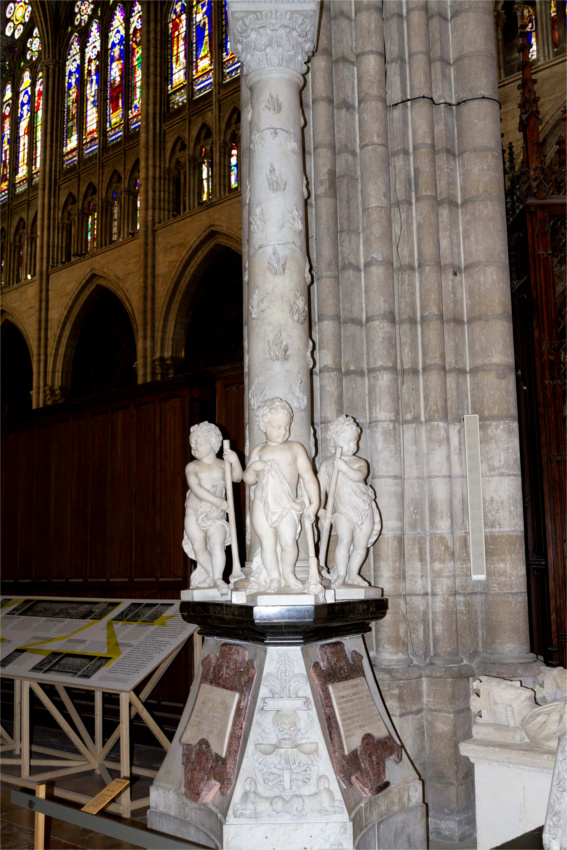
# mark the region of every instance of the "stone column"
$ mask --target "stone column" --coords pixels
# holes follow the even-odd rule
[[[153,369],[155,305],[155,240],[154,227],[159,208],[159,198],[157,188],[157,175],[160,156],[159,131],[155,116],[160,109],[159,97],[160,77],[159,72],[159,50],[161,18],[159,7],[152,3],[144,3],[143,8],[142,45],[142,97],[140,139],[140,174],[141,198],[139,235],[141,255],[140,286],[142,303],[141,320],[137,344],[137,374],[139,384],[152,379]]]
[[[483,489],[487,577],[479,589],[483,602],[479,668],[494,675],[513,675],[512,666],[535,660],[529,649],[521,474],[519,456],[515,368],[500,130],[498,92],[494,51],[492,11],[488,5],[480,7],[472,1],[455,5],[451,23],[453,44],[457,45],[454,77],[462,227],[462,245],[468,343],[467,347],[470,382],[470,412],[479,414]],[[495,665],[506,665],[502,674]]]
[[[57,236],[57,228],[56,224],[58,216],[57,203],[58,194],[56,189],[60,163],[61,149],[59,141],[60,128],[59,119],[60,92],[62,92],[62,63],[52,58],[44,57],[41,63],[43,79],[43,120],[41,147],[41,164],[38,191],[37,252],[36,263],[36,274],[38,290],[37,320],[33,369],[34,376],[33,407],[43,406],[45,387],[48,382],[47,368],[49,293],[49,267],[55,256]]]
[[[278,396],[288,401],[295,411],[291,437],[309,447],[311,435],[311,400],[309,352],[308,291],[310,277],[306,251],[305,210],[306,184],[303,167],[300,92],[308,56],[314,51],[319,11],[319,0],[295,0],[283,3],[229,0],[229,23],[233,50],[241,58],[247,85],[251,92],[249,178],[244,189],[249,206],[248,233],[248,328],[249,386],[248,395],[250,448],[266,439],[255,423],[254,410],[263,398]]]

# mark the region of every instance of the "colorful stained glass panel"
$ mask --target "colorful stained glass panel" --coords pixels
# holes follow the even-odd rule
[[[186,99],[186,77],[187,73],[186,62],[186,31],[187,27],[186,16],[186,5],[185,0],[174,0],[170,14],[169,27],[170,48],[169,63],[169,82],[168,87],[170,108],[175,109],[184,103]]]
[[[24,72],[20,88],[20,92],[18,102],[18,120],[17,151],[15,185],[16,192],[23,191],[26,187],[27,182],[30,141],[31,107],[32,102],[31,97],[31,75],[29,69]]]
[[[40,167],[41,159],[41,141],[42,119],[42,91],[43,85],[41,72],[37,77],[35,89],[35,103],[34,148],[32,178],[34,184],[39,178]]]
[[[522,24],[527,31],[527,39],[529,47],[529,59],[533,61],[537,58],[536,20],[534,12],[531,6],[526,4],[523,8]]]
[[[83,154],[87,156],[91,155],[98,149],[98,110],[100,63],[100,27],[97,20],[91,26],[84,59],[85,65],[84,71],[85,83],[84,131],[83,144]]]
[[[8,84],[4,92],[2,107],[2,152],[1,173],[0,196],[0,202],[4,201],[8,198],[10,163],[10,155],[12,92],[12,85]]]
[[[142,43],[141,39],[142,31],[142,12],[140,2],[135,2],[132,9],[130,23],[130,97],[129,118],[131,131],[138,129],[140,125],[141,115],[141,98],[142,94],[141,90],[142,74]]]
[[[65,76],[66,83],[65,88],[66,101],[65,106],[65,130],[64,153],[64,165],[67,166],[76,163],[78,150],[79,122],[80,69],[80,44],[78,35],[74,34],[71,41],[67,57]]]
[[[240,60],[232,51],[230,45],[227,4],[227,0],[223,0],[223,83],[239,75],[240,71]]]
[[[213,77],[213,64],[212,47],[213,43],[212,24],[212,0],[194,0],[193,9],[193,26],[192,30],[193,42],[193,62],[192,87],[193,97],[197,97],[211,90]]]
[[[41,44],[38,27],[35,27],[32,36],[28,39],[27,44],[28,47],[26,56],[27,60],[34,62],[38,57],[41,50]]]
[[[84,26],[87,22],[93,9],[94,3],[90,0],[78,0],[75,4],[75,26]]]
[[[110,28],[108,44],[109,60],[108,73],[107,139],[110,144],[122,136],[124,124],[124,53],[125,31],[125,13],[123,7],[118,6],[113,17]]]
[[[6,9],[6,16],[8,20],[5,30],[6,35],[10,37],[13,33],[15,39],[18,39],[22,33],[25,25],[29,19],[31,14],[31,5],[23,0],[19,2],[13,2],[9,3]]]
[[[237,189],[239,184],[238,165],[238,147],[234,142],[231,148],[230,167],[230,186],[231,190]]]

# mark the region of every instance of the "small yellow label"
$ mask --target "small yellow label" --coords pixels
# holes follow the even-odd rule
[[[130,784],[130,780],[125,778],[118,778],[114,780],[103,789],[84,806],[80,810],[92,814],[96,814],[107,805]]]

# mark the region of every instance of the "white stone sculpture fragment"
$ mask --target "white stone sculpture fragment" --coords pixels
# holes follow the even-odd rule
[[[542,666],[538,675],[535,685],[536,701],[540,704],[544,704],[549,702],[567,697],[567,671],[564,667],[551,668]]]
[[[535,745],[546,749],[555,750],[561,735],[567,731],[567,699],[560,699],[539,707],[530,712],[523,720],[523,729],[529,741]]]
[[[281,112],[282,105],[281,104],[280,98],[272,93],[270,93],[264,106],[264,110],[266,110],[273,114],[277,114]]]
[[[271,274],[275,276],[281,276],[285,274],[287,262],[287,255],[279,253],[276,246],[274,246],[268,258],[268,268]]]
[[[286,137],[286,144],[288,148],[292,153],[296,154],[300,152],[300,146],[299,141],[296,135],[293,133]]]
[[[249,397],[250,405],[254,411],[256,410],[260,404],[266,399],[266,390],[263,384],[260,383],[258,378],[256,376],[249,391]]]
[[[566,850],[567,844],[567,732],[561,735],[558,745],[551,788],[546,815],[542,839],[545,850]]]
[[[228,505],[226,498],[226,488],[224,460],[230,461],[233,482],[241,482],[242,470],[237,454],[230,449],[225,449],[222,461],[216,455],[222,443],[222,434],[217,426],[206,421],[190,427],[190,445],[194,460],[187,464],[185,471],[189,489],[185,501],[185,511],[183,549],[190,558],[197,561],[197,567],[191,577],[190,588],[215,588],[221,592],[228,592],[228,586],[223,580],[223,573],[226,561],[225,547],[230,544],[230,531],[226,516]]]
[[[358,574],[370,548],[378,538],[382,527],[380,514],[376,504],[374,490],[365,483],[369,470],[368,462],[356,455],[361,429],[353,418],[344,414],[331,423],[328,434],[329,444],[334,453],[322,461],[318,474],[323,502],[330,491],[333,476],[337,482],[330,517],[326,508],[319,512],[325,522],[332,521],[337,537],[334,568],[329,573],[332,588],[339,588],[345,585],[368,586],[368,582]],[[342,449],[340,458],[336,457],[336,448]]]
[[[297,373],[294,383],[289,386],[289,395],[296,410],[305,410],[307,405],[307,394],[304,389],[303,379],[299,373]]]
[[[280,328],[276,333],[271,340],[267,340],[267,349],[269,358],[274,361],[283,361],[288,359],[289,355],[289,346],[284,341],[282,332]]]
[[[254,210],[254,215],[250,219],[250,228],[253,234],[259,233],[264,231],[266,223],[262,207],[257,203]]]
[[[249,307],[250,315],[252,319],[257,319],[264,312],[266,305],[266,301],[264,297],[260,295],[259,287],[256,287],[254,291],[250,300]]]
[[[292,319],[299,324],[303,324],[307,318],[308,312],[307,303],[305,297],[300,292],[296,292],[293,302],[290,308],[290,314]]]
[[[250,512],[253,528],[260,542],[260,549],[253,560],[250,589],[266,590],[275,593],[284,587],[300,590],[302,586],[294,571],[298,556],[298,540],[302,515],[312,524],[319,508],[319,488],[305,446],[289,439],[293,415],[292,407],[282,398],[269,398],[258,405],[255,411],[257,425],[266,436],[265,442],[253,448],[248,465],[243,475],[244,482],[254,489]],[[303,497],[298,499],[298,483],[301,482]]]
[[[284,191],[287,185],[287,182],[280,172],[277,171],[273,163],[272,162],[266,175],[266,178],[270,191],[275,192],[279,192]]]
[[[472,683],[473,689],[469,706],[475,717],[473,725],[473,737],[491,740],[508,740],[516,742],[523,742],[528,739],[522,727],[524,718],[536,707],[534,690],[522,687],[521,681],[513,681],[487,676],[481,676]]]
[[[295,232],[300,233],[304,230],[303,225],[302,216],[296,204],[292,209],[288,210],[286,217],[286,222]]]

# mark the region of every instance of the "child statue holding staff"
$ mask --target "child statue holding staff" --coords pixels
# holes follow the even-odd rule
[[[191,427],[189,439],[192,453],[195,459],[187,465],[185,471],[189,489],[186,496],[183,547],[188,556],[197,561],[197,569],[192,573],[190,588],[216,588],[221,592],[228,592],[228,585],[222,580],[226,561],[225,547],[230,544],[230,533],[226,515],[228,508],[224,463],[216,455],[222,443],[222,434],[217,426],[206,421]],[[242,481],[242,469],[237,454],[226,447],[223,458],[230,462],[233,483]]]
[[[341,415],[329,427],[329,441],[331,450],[341,447],[343,453],[340,459],[333,456],[327,457],[320,466],[318,476],[321,488],[322,504],[329,489],[334,470],[338,471],[332,516],[328,517],[324,508],[319,515],[325,520],[333,522],[338,537],[335,552],[335,565],[331,573],[331,587],[338,588],[344,585],[368,586],[368,582],[359,575],[359,571],[367,555],[367,551],[377,539],[381,530],[381,521],[372,487],[364,483],[370,469],[366,460],[356,456],[357,445],[362,430],[351,416]]]
[[[266,435],[266,441],[254,447],[251,453],[249,463],[243,475],[245,483],[255,487],[251,509],[251,523],[260,542],[260,554],[254,559],[251,585],[275,593],[284,586],[299,590],[303,584],[295,577],[294,568],[297,562],[301,515],[304,513],[306,521],[313,523],[319,507],[319,486],[306,450],[301,443],[289,440],[293,414],[292,408],[286,401],[276,397],[263,401],[256,410],[256,419],[258,426]],[[298,482],[301,482],[302,498],[297,497]]]

